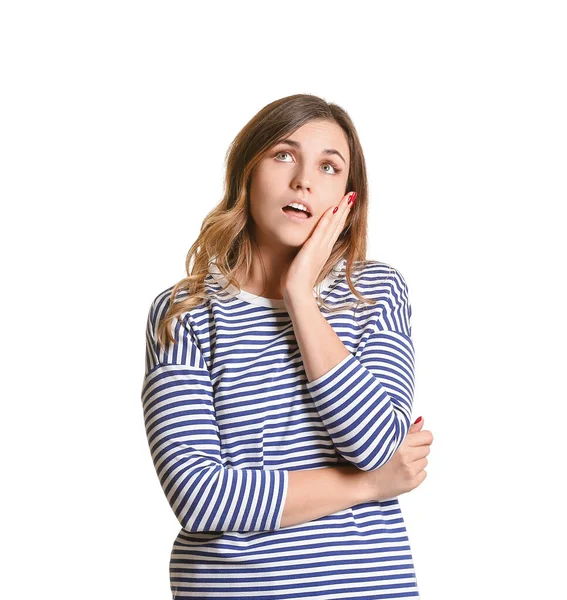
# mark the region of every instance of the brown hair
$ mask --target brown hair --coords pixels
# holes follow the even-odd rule
[[[181,314],[201,304],[210,297],[205,288],[205,279],[209,271],[209,263],[213,257],[220,272],[229,282],[240,290],[240,285],[233,275],[244,265],[244,273],[249,274],[252,262],[252,240],[248,227],[249,217],[249,185],[252,171],[270,149],[280,140],[308,122],[322,120],[334,122],[342,128],[348,139],[350,158],[349,175],[344,195],[349,189],[358,191],[356,201],[348,217],[346,224],[318,278],[316,285],[326,278],[337,261],[346,258],[346,280],[350,289],[359,300],[366,304],[375,304],[375,301],[361,296],[354,286],[351,278],[354,264],[359,261],[366,262],[367,232],[368,187],[365,160],[357,132],[348,114],[338,105],[309,94],[296,94],[273,101],[258,112],[238,134],[230,145],[225,158],[226,166],[224,196],[217,206],[204,218],[198,237],[189,250],[186,259],[187,277],[178,282],[172,289],[169,306],[157,329],[158,343],[175,342],[171,329],[171,322]],[[331,312],[342,308],[333,309],[317,294],[317,302]],[[188,292],[182,300],[174,301],[180,289]]]

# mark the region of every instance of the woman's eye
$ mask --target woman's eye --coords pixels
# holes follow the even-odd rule
[[[324,163],[327,165],[333,168],[334,169],[334,173],[336,173],[340,172],[340,170],[330,163]]]
[[[337,174],[341,172],[341,169],[333,164],[334,163],[326,162],[325,165],[330,166],[334,171],[330,173],[333,174]],[[290,155],[290,153],[286,151],[278,151],[274,156],[274,157],[278,157],[280,155]]]

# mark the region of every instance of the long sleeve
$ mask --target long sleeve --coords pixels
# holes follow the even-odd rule
[[[146,368],[142,390],[142,402],[147,438],[153,462],[161,485],[170,505],[183,528],[191,532],[214,531],[258,531],[279,529],[288,485],[288,472],[284,470],[236,469],[225,467],[222,460],[219,430],[215,416],[213,388],[209,371],[188,318],[174,323],[175,344],[159,352],[156,342],[157,317],[165,312],[167,305],[162,294],[156,298],[149,312],[146,333]]]
[[[386,297],[380,300],[375,316],[371,318],[366,339],[361,342],[355,354],[351,353],[321,377],[307,383],[307,388],[323,422],[336,448],[344,458],[360,469],[367,471],[378,469],[389,461],[404,439],[410,426],[414,388],[414,348],[411,336],[411,317],[412,311],[406,282],[398,271],[394,270],[392,277],[388,280]]]

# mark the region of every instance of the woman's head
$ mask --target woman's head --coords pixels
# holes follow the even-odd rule
[[[334,121],[319,119],[307,122],[280,140],[263,154],[251,173],[248,187],[249,233],[262,247],[271,246],[284,254],[292,254],[302,246],[313,231],[324,212],[337,205],[345,194],[349,175],[350,159],[349,140],[343,129]],[[305,218],[300,221],[289,219],[282,207],[294,201],[306,204],[310,212],[305,214]]]
[[[349,190],[357,191],[357,201],[351,212],[343,233],[337,242],[336,249],[341,251],[331,257],[333,263],[345,255],[350,241],[359,256],[366,251],[365,240],[353,240],[350,231],[358,225],[366,228],[367,186],[365,161],[356,130],[348,114],[339,106],[312,95],[298,94],[276,100],[263,108],[249,121],[232,142],[226,157],[225,196],[226,208],[246,217],[246,227],[241,236],[254,241],[254,236],[269,235],[273,243],[296,250],[306,241],[323,212],[331,206],[335,206]],[[314,217],[300,224],[290,221],[281,210],[283,206],[297,197],[305,199],[313,209]]]
[[[338,260],[345,258],[347,279],[350,288],[360,300],[365,301],[354,288],[350,279],[353,265],[366,259],[367,233],[367,180],[364,156],[355,127],[347,113],[339,106],[312,95],[296,94],[275,101],[262,108],[239,132],[227,150],[224,196],[217,206],[205,217],[199,235],[186,256],[187,276],[172,289],[170,309],[160,325],[157,337],[173,341],[169,325],[174,317],[208,299],[204,284],[212,259],[230,284],[241,287],[232,274],[238,272],[250,273],[254,243],[268,241],[283,253],[293,255],[307,239],[321,216],[329,207],[334,206],[349,191],[357,191],[357,200],[318,280],[324,280]],[[287,218],[281,208],[296,198],[304,199],[311,207],[314,215],[304,222],[296,223]],[[187,289],[188,297],[172,305],[179,289]]]

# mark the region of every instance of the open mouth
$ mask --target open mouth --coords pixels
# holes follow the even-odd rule
[[[282,207],[283,212],[290,217],[296,219],[301,219],[305,220],[311,217],[312,215],[306,211],[289,206]]]

